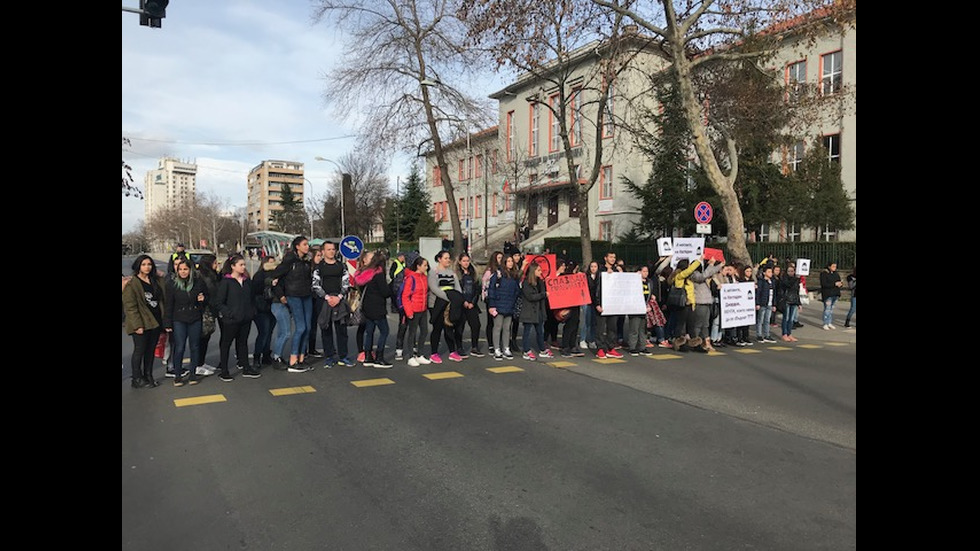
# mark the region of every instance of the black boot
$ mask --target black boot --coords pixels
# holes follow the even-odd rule
[[[253,356],[252,367],[257,369],[260,365],[262,365],[261,359],[261,355],[259,354],[254,354]]]
[[[262,355],[261,361],[261,365],[270,365],[273,363],[273,359],[271,353],[266,353]]]
[[[155,387],[159,386],[159,382],[156,381],[153,376],[151,371],[146,371],[144,378],[144,382],[146,387]]]
[[[132,388],[137,389],[143,388],[143,387],[147,386],[145,380],[141,377],[133,376],[131,380],[131,384]]]

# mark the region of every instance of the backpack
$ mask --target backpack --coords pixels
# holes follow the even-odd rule
[[[396,302],[397,306],[400,311],[404,311],[403,298],[402,299],[404,289],[407,281],[411,280],[411,293],[415,292],[416,285],[414,277],[410,278],[405,278],[403,277],[396,294]]]

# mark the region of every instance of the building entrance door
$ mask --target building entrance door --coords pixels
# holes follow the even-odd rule
[[[553,192],[548,196],[548,227],[554,226],[558,221],[559,195]]]

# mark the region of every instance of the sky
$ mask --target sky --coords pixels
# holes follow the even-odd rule
[[[313,24],[309,0],[256,1],[174,0],[170,2],[160,29],[139,25],[139,14],[122,11],[122,136],[132,142],[122,147],[122,159],[131,166],[134,184],[142,190],[146,172],[157,168],[160,157],[171,156],[197,163],[197,191],[221,197],[233,209],[246,206],[248,171],[266,159],[304,162],[306,176],[312,183],[310,195],[321,196],[336,169],[332,163],[314,161],[316,155],[336,161],[356,148],[354,124],[336,117],[322,98],[327,75],[344,51],[344,36],[328,22]],[[132,231],[144,216],[144,201],[122,196],[122,232]],[[392,190],[397,176],[407,178],[412,160],[405,155],[387,159]],[[489,74],[483,96],[500,88],[500,78]],[[123,8],[138,8],[139,0],[124,0]]]

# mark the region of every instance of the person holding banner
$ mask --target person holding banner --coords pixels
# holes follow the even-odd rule
[[[562,321],[563,325],[561,333],[561,351],[560,353],[562,357],[580,357],[584,356],[584,352],[579,348],[578,343],[580,312],[581,308],[578,305],[566,308],[561,308],[556,311],[560,317],[564,312],[568,312]],[[572,275],[580,273],[578,264],[570,260],[560,265],[559,278],[569,279]]]
[[[593,302],[596,306],[596,329],[597,357],[601,359],[609,357],[618,359],[624,357],[616,349],[617,329],[620,316],[616,315],[602,316],[602,288],[601,277],[599,277]],[[607,252],[604,258],[604,264],[601,270],[610,273],[623,271],[616,263],[616,252]]]
[[[688,341],[694,333],[694,310],[696,302],[693,282],[689,278],[701,264],[700,258],[692,262],[685,258],[679,261],[675,269],[671,274],[670,281],[672,288],[684,290],[684,305],[676,304],[672,305],[668,303],[668,307],[672,314],[670,320],[674,324],[672,331],[675,336],[672,344],[675,351],[688,351]]]
[[[543,326],[547,310],[547,292],[542,276],[543,271],[540,264],[534,262],[529,268],[522,286],[522,297],[523,303],[519,320],[523,323],[523,338],[522,343],[523,359],[535,362],[537,358],[533,350],[536,348],[540,357],[545,358],[554,358],[549,348],[545,347],[543,335]],[[536,342],[531,341],[530,335],[532,328],[536,335]]]
[[[695,304],[693,316],[693,330],[691,334],[693,342],[688,345],[697,352],[709,352],[714,350],[711,343],[710,334],[710,315],[713,298],[709,282],[714,275],[721,270],[721,265],[716,258],[712,258],[707,261],[707,265],[702,264],[691,274],[690,279],[694,286]]]
[[[626,327],[625,346],[631,356],[637,356],[641,354],[651,354],[650,350],[646,347],[647,343],[646,330],[645,330],[647,318],[651,308],[649,304],[651,295],[649,276],[649,267],[645,265],[637,269],[641,276],[643,300],[646,305],[647,313],[630,315],[626,316]]]
[[[513,359],[510,347],[511,329],[516,302],[520,291],[520,273],[517,269],[512,255],[504,258],[503,265],[490,278],[487,295],[488,319],[494,319],[494,325],[493,341],[496,345],[494,352],[494,359],[499,361],[505,358],[509,360]]]

